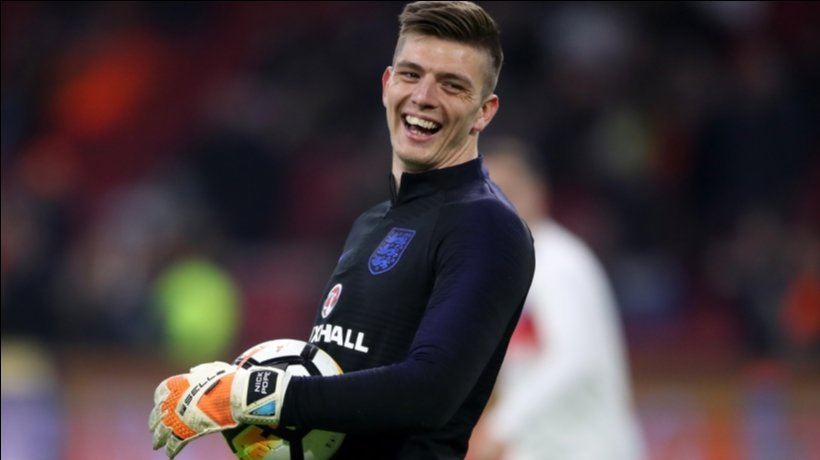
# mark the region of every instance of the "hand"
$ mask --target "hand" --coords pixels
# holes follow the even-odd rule
[[[153,449],[165,446],[169,459],[175,457],[187,443],[203,435],[235,427],[240,423],[260,424],[277,426],[286,387],[291,374],[275,368],[256,366],[244,369],[220,361],[197,366],[191,369],[190,373],[173,376],[160,383],[154,394],[154,407],[149,418],[149,428],[153,433]]]

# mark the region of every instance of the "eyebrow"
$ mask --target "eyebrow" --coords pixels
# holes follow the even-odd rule
[[[441,73],[436,73],[437,79],[451,80],[455,80],[460,82],[468,87],[472,88],[473,84],[471,80],[467,77],[461,74],[449,72],[443,72]],[[395,64],[395,68],[406,68],[412,70],[420,71],[424,72],[424,68],[418,64],[410,61],[400,61]]]

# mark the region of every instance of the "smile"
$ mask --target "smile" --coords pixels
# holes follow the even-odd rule
[[[411,132],[418,134],[433,135],[441,129],[441,125],[433,121],[427,120],[411,115],[403,115],[403,121],[406,128]]]

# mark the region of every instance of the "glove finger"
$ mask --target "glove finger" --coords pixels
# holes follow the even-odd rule
[[[160,419],[158,415],[156,415],[156,407],[152,410],[148,420],[148,427],[149,431],[154,431]]]
[[[174,377],[169,377],[162,381],[156,388],[154,394],[154,403],[157,404],[165,400],[170,392],[170,390],[167,384],[169,380]]]
[[[149,416],[148,425],[150,431],[154,431],[157,426],[161,421],[163,416],[163,411],[161,407],[161,403],[155,405],[152,410]]]
[[[153,431],[153,439],[152,448],[155,450],[165,445],[169,438],[171,432],[169,428],[160,422]],[[170,437],[173,438],[173,436]]]
[[[149,429],[153,431],[156,426],[161,420],[164,414],[163,406],[171,391],[167,384],[169,379],[165,379],[157,387],[154,393],[154,406],[149,416]]]
[[[173,459],[192,438],[185,440],[180,440],[174,436],[170,436],[167,441],[166,446],[166,453],[169,459]]]
[[[154,407],[153,407],[148,419],[149,430],[153,431],[161,419],[163,414],[162,406],[169,394],[170,390],[166,383],[169,379],[165,379],[159,384],[155,390],[154,395]]]
[[[195,366],[190,369],[190,373],[212,373],[218,370],[222,370],[229,371],[235,367],[232,365],[224,362],[218,361],[213,362],[206,363],[200,364]]]

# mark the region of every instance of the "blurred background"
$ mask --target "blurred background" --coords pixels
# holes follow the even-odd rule
[[[328,2],[2,2],[2,459],[158,459],[146,427],[154,389],[161,379],[204,360],[227,360],[259,341],[286,337],[307,339],[320,296],[353,219],[370,205],[386,199],[390,154],[379,80],[392,55],[402,3]],[[502,108],[487,132],[517,136],[542,152],[551,179],[554,217],[581,236],[604,262],[619,298],[639,412],[652,459],[819,459],[820,447],[820,9],[815,2],[714,2],[538,3],[480,2],[500,23],[506,59],[498,89]],[[231,459],[218,435],[188,446],[179,458]]]

